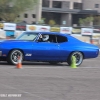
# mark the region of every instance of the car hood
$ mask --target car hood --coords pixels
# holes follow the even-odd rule
[[[1,43],[4,41],[7,41],[5,40],[0,40],[0,44]]]
[[[32,41],[18,40],[2,40],[4,41],[0,41],[0,48],[23,48],[23,47],[27,48],[27,46],[30,47],[34,44],[33,43]]]
[[[28,42],[30,41],[22,40],[1,40],[0,43],[19,43]]]

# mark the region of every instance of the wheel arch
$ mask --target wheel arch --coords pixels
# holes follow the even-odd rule
[[[67,59],[68,60],[72,53],[75,52],[81,52],[83,56],[83,60],[85,57],[85,56],[83,52],[81,51],[72,51],[69,55]]]
[[[11,49],[8,53],[7,57],[8,57],[10,53],[14,50],[20,50],[23,54],[23,58],[24,56],[24,51],[22,49],[16,48]]]
[[[82,55],[83,56],[81,60],[80,59],[78,63],[76,63],[77,66],[81,65],[81,64],[83,61],[84,57],[84,53],[81,51],[72,51],[69,55],[67,59],[67,62],[70,66],[72,62],[71,60],[71,56],[74,55],[72,53],[76,52],[80,52]]]

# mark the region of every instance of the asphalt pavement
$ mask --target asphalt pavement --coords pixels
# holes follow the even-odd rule
[[[9,65],[5,62],[0,62],[0,100],[100,100],[100,56],[97,58],[85,60],[84,60],[81,66],[75,69],[72,68],[65,63],[60,64],[53,66],[55,65],[50,65],[47,63],[28,62],[24,62],[22,66],[22,69],[17,69],[16,66],[13,66]]]

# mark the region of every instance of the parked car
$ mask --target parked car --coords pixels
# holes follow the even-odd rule
[[[76,65],[78,66],[82,63],[83,59],[86,59],[98,57],[99,53],[99,48],[96,46],[95,45],[83,42],[75,38],[70,35],[54,32],[23,32],[19,37],[14,40],[2,40],[0,43],[0,58],[2,61],[4,60],[8,62],[10,64],[17,64],[18,59],[19,55],[22,61],[32,61],[49,62],[51,64],[56,64],[62,62],[67,62],[70,66],[71,62],[71,59],[73,55],[76,57]]]

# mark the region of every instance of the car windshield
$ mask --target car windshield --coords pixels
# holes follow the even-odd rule
[[[30,40],[34,41],[38,34],[39,33],[29,32],[24,32],[23,34],[16,38],[16,40]]]

